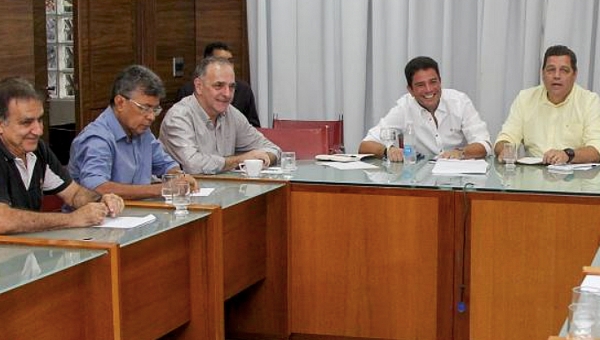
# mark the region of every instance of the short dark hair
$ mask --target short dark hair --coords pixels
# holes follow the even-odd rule
[[[114,104],[114,99],[117,95],[121,95],[127,98],[131,98],[132,93],[137,90],[142,91],[145,95],[159,98],[160,99],[164,98],[166,94],[163,83],[159,76],[147,67],[140,65],[130,65],[123,70],[116,78],[113,84],[110,103],[112,107]]]
[[[408,62],[405,68],[405,75],[407,82],[408,86],[412,87],[412,83],[413,77],[416,72],[420,70],[432,69],[433,68],[436,72],[437,76],[441,79],[439,72],[438,62],[429,57],[423,56],[419,56],[414,58]]]
[[[196,68],[194,72],[194,79],[203,77],[206,73],[208,66],[215,63],[225,65],[230,65],[233,69],[233,65],[227,58],[209,56],[209,57],[203,59],[200,63]]]
[[[35,89],[31,83],[24,78],[20,77],[8,77],[0,80],[0,121],[6,120],[10,102],[14,99],[33,100],[43,102],[43,97]]]
[[[572,50],[567,47],[563,45],[555,45],[548,48],[545,53],[542,67],[542,71],[544,69],[547,63],[547,59],[551,56],[570,56],[571,66],[574,71],[577,71],[577,58],[575,54]]]
[[[205,58],[209,57],[213,55],[214,50],[224,50],[230,52],[232,52],[230,48],[226,43],[219,41],[215,42],[214,42],[207,44],[204,50],[203,58]]]

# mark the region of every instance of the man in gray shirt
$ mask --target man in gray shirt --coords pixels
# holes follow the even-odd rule
[[[184,98],[173,106],[167,113],[161,125],[159,138],[170,155],[179,162],[186,173],[195,174],[212,174],[233,169],[240,163],[248,159],[261,159],[266,167],[277,162],[281,149],[268,140],[249,123],[245,116],[230,104],[235,90],[235,77],[233,64],[225,58],[210,57],[204,59],[196,69],[194,77],[194,94]]]

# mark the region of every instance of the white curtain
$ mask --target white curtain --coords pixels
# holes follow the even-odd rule
[[[263,127],[270,125],[274,114],[290,119],[335,119],[343,113],[345,128],[345,144],[349,152],[355,152],[366,131],[378,121],[406,91],[404,67],[408,60],[419,55],[431,56],[439,62],[443,87],[457,89],[468,94],[487,123],[493,139],[499,131],[514,97],[522,89],[539,84],[541,60],[546,47],[556,44],[568,45],[578,55],[578,84],[593,91],[600,90],[600,48],[596,41],[600,31],[598,26],[599,6],[597,0],[536,0],[514,1],[480,0],[247,0],[248,14],[251,78]]]

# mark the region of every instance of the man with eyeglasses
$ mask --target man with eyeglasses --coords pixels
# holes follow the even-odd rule
[[[210,57],[205,59],[196,67],[194,83],[195,87],[193,95],[184,98],[173,106],[165,116],[160,128],[160,138],[166,149],[182,166],[187,173],[198,174],[212,174],[233,169],[245,160],[250,159],[261,159],[265,167],[276,163],[281,151],[279,147],[268,140],[250,124],[244,116],[234,107],[230,104],[235,91],[235,76],[233,66],[228,59],[216,57]]]
[[[166,173],[176,173],[181,171],[179,164],[165,152],[162,145],[151,132],[150,128],[155,119],[162,111],[159,100],[165,96],[165,90],[161,80],[152,70],[140,65],[133,65],[124,69],[117,77],[113,85],[110,104],[97,119],[86,126],[74,140],[71,147],[68,169],[72,177],[83,186],[101,193],[115,193],[127,199],[138,199],[161,196],[161,183],[151,184],[152,175],[160,177]],[[184,176],[195,191],[197,187],[195,179],[188,175]]]

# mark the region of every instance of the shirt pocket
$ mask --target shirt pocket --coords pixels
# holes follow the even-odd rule
[[[577,148],[583,146],[584,125],[580,123],[566,123],[563,127],[561,134],[560,142],[564,143],[565,147]]]

